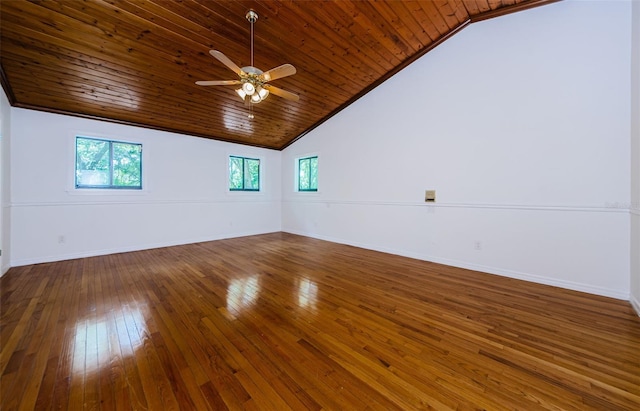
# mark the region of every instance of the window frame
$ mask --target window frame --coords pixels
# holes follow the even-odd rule
[[[308,156],[300,157],[297,159],[296,174],[296,182],[297,180],[296,188],[298,192],[309,193],[314,193],[318,192],[318,165],[319,161],[318,159],[318,155],[310,155]],[[309,188],[302,188],[300,175],[302,167],[301,166],[302,162],[306,160],[309,161]],[[312,158],[316,160],[316,184],[315,188],[311,187],[311,162]]]
[[[231,154],[228,156],[229,162],[228,160],[227,174],[228,172],[227,187],[228,191],[237,193],[240,192],[247,192],[254,193],[261,192],[262,188],[262,163],[261,158],[250,157],[239,155],[235,155]],[[247,160],[258,161],[258,181],[257,188],[245,188],[245,161]],[[242,159],[242,188],[231,188],[231,158]]]
[[[94,137],[90,137],[83,135],[75,135],[74,142],[74,190],[121,190],[143,191],[143,183],[144,179],[143,166],[143,144],[107,138]],[[109,185],[89,185],[79,184],[78,179],[78,139],[98,141],[108,143],[109,147],[109,157],[108,161],[109,165]],[[114,185],[114,166],[113,162],[114,150],[114,144],[124,144],[138,147],[140,155],[139,166],[139,175],[140,183],[136,186],[130,186]]]

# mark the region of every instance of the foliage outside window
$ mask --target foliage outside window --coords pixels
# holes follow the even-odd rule
[[[249,158],[234,156],[230,156],[229,163],[229,189],[232,191],[260,191],[260,160],[258,159]]]
[[[142,189],[142,144],[136,144],[82,137],[76,137],[76,159],[75,188],[120,189]]]
[[[318,191],[318,181],[317,177],[318,167],[318,157],[316,156],[310,157],[302,158],[298,160],[298,191]]]

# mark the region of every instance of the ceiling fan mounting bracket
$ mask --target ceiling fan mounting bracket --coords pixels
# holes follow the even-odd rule
[[[258,15],[254,10],[250,9],[246,14],[245,16],[247,20],[251,23],[255,23],[257,21],[258,17]]]

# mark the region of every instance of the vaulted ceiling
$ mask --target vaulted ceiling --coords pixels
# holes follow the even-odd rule
[[[13,106],[106,120],[214,139],[275,149],[284,148],[470,23],[548,3],[556,0],[524,0],[354,1],[338,0],[318,1],[106,0],[77,0],[41,1],[1,0],[0,5],[0,62],[2,85]],[[300,95],[298,101],[286,100],[272,94],[262,103],[253,106],[254,119],[248,118],[249,110],[231,86],[202,87],[194,83],[199,80],[237,80],[236,74],[209,54],[210,49],[219,50],[240,67],[250,65],[250,25],[244,16],[250,8],[260,15],[254,26],[254,66],[264,71],[288,62],[297,68],[297,74],[272,81],[273,85]]]

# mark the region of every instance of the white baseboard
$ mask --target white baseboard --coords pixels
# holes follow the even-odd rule
[[[152,243],[133,246],[117,247],[105,249],[89,250],[75,253],[71,253],[25,259],[11,260],[11,267],[21,266],[74,259],[92,257],[120,253],[138,251],[167,247],[211,241],[271,233],[280,231],[243,232],[222,234],[211,236],[174,241],[170,241],[157,243]]]
[[[579,283],[551,278],[538,275],[471,263],[463,261],[442,258],[435,256],[382,247],[330,237],[290,230],[283,229],[284,232],[315,238],[336,243],[349,245],[362,248],[436,263],[507,277],[547,285],[618,299],[628,301],[630,297],[629,294],[616,290]]]

